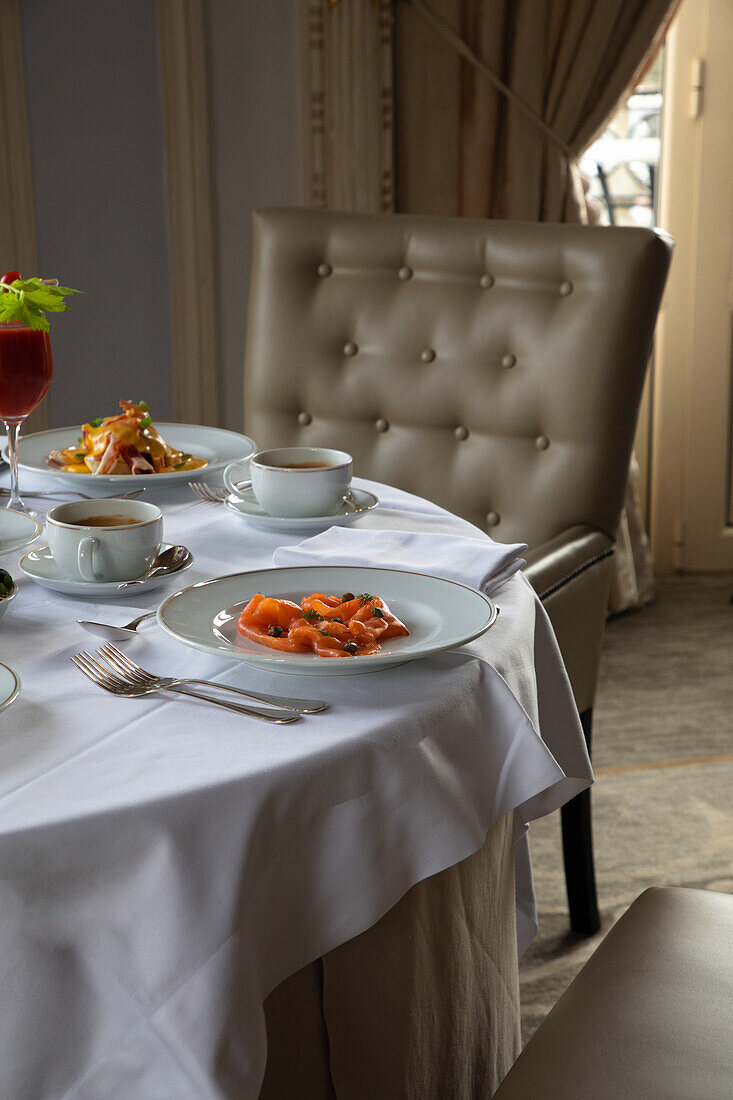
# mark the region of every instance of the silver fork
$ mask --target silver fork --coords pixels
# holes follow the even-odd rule
[[[110,642],[97,650],[97,654],[115,671],[122,674],[126,680],[143,685],[169,685],[192,684],[216,688],[250,698],[276,706],[306,714],[318,713],[328,709],[328,704],[324,701],[284,697],[242,690],[232,686],[213,681],[208,681],[186,678],[174,678],[158,677],[144,669],[119,650]]]
[[[181,687],[175,686],[175,680],[172,684],[157,686],[134,684],[115,675],[84,651],[69,657],[73,664],[90,680],[105,690],[117,696],[137,697],[161,691],[169,691],[195,698],[256,719],[278,724],[290,723],[300,719],[301,715],[293,710],[266,711],[255,708],[245,707],[235,703],[230,703]]]
[[[205,483],[199,482],[189,482],[188,484],[193,493],[203,502],[208,503],[222,503],[228,498],[229,494],[226,489],[215,489]]]

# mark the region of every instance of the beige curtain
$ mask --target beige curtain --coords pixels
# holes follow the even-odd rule
[[[308,207],[356,212],[388,212],[394,210],[393,143],[393,20],[391,0],[308,0],[302,6],[304,136],[303,201]]]
[[[583,182],[573,153],[583,152],[637,78],[666,31],[676,0],[400,0],[397,6],[396,53],[396,208],[401,212],[580,223],[596,220],[597,212],[585,202]],[[610,610],[619,610],[651,599],[653,575],[639,502],[632,478],[620,527]]]

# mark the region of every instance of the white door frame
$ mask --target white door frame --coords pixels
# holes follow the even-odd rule
[[[733,37],[733,6],[729,0],[687,0],[681,7],[667,41],[659,222],[677,241],[660,319],[655,372],[651,520],[652,551],[659,571],[733,569],[733,529],[730,512],[731,362],[731,251],[733,244],[733,140],[728,116],[733,97],[733,67],[729,59]],[[694,59],[704,59],[704,82],[698,116],[694,117]]]

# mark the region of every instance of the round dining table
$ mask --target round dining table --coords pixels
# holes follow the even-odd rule
[[[512,576],[493,596],[501,614],[490,630],[464,647],[369,675],[302,677],[272,673],[181,645],[150,619],[121,650],[155,674],[213,680],[260,692],[324,699],[330,709],[280,727],[168,693],[120,699],[84,678],[69,657],[102,644],[77,625],[78,618],[122,625],[191,583],[271,565],[277,548],[299,544],[304,535],[262,530],[220,504],[203,504],[183,485],[144,493],[164,511],[164,540],[189,547],[194,566],[153,591],[85,601],[39,587],[19,570],[20,551],[0,557],[20,589],[0,624],[0,658],[20,676],[20,694],[0,715],[0,1091],[3,1100],[200,1100],[284,1095],[336,1097],[489,1095],[519,1048],[517,961],[537,929],[526,827],[591,784],[592,773],[571,691],[548,618],[523,574]],[[428,502],[387,486],[356,479],[381,502],[354,525],[488,538],[473,526]],[[302,1052],[320,1043],[329,1084],[307,1085]],[[295,1093],[276,1062],[291,1049],[298,1053],[289,1072],[303,1075]],[[304,1024],[306,983],[319,1015],[317,1034]],[[483,1005],[502,1041],[485,1034],[486,1016],[472,1025],[473,1004]],[[501,1001],[486,1009],[491,972],[500,975]],[[449,1082],[471,1062],[472,1084]],[[27,475],[26,487],[59,488]]]

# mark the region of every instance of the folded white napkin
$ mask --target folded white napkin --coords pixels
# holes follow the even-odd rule
[[[479,588],[489,596],[526,564],[521,555],[527,548],[527,544],[499,544],[488,538],[476,538],[434,533],[387,529],[364,529],[333,527],[294,546],[278,548],[273,557],[274,565],[281,566],[324,565],[373,566],[428,573]]]

